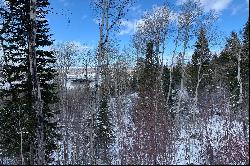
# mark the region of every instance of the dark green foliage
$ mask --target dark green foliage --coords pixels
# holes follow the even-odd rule
[[[179,53],[178,57],[177,55],[177,60],[175,65],[173,66],[172,77],[171,92],[169,97],[169,101],[168,105],[171,107],[173,107],[177,100],[177,94],[179,87],[180,89],[181,77],[181,53]],[[166,66],[164,66],[163,75],[163,88],[165,96],[166,99],[169,91],[170,77],[170,69]]]
[[[233,107],[233,108],[237,108],[237,103],[239,99],[239,84],[237,78],[237,71],[238,73],[237,64],[238,66],[237,56],[239,55],[241,47],[241,44],[236,32],[232,32],[230,38],[227,39],[227,42],[224,49],[223,50],[217,60],[218,67],[220,67],[220,76],[222,80],[223,84],[228,91],[230,92],[230,96],[231,104]]]
[[[194,54],[192,55],[191,64],[188,65],[188,73],[190,77],[188,85],[188,88],[191,95],[193,96],[195,95],[196,87],[196,86],[198,82],[198,78],[201,79],[199,86],[198,93],[199,95],[210,87],[207,86],[211,84],[211,70],[209,69],[209,65],[211,58],[211,53],[209,49],[208,42],[206,35],[206,32],[204,28],[203,27],[200,31],[198,38],[196,42],[195,47]],[[199,66],[200,68],[200,74],[199,71]]]
[[[97,118],[96,132],[97,138],[96,137],[97,143],[97,147],[103,149],[108,148],[108,146],[112,141],[113,135],[112,137],[112,132],[111,125],[112,125],[110,121],[108,105],[107,100],[103,99],[100,103],[100,109]]]
[[[168,66],[164,66],[163,71],[162,79],[163,83],[163,91],[166,98],[169,90],[169,85],[170,81],[169,83],[170,79],[170,68],[169,70]]]
[[[243,41],[242,46],[241,63],[241,72],[243,85],[244,93],[247,93],[247,94],[244,95],[247,96],[249,90],[249,18],[243,30]]]
[[[139,91],[139,95],[142,97],[147,97],[151,96],[156,92],[154,91],[156,88],[157,78],[159,70],[158,64],[158,60],[155,54],[153,47],[153,42],[152,44],[151,42],[147,44],[147,47],[145,61],[144,67],[142,72],[139,76],[138,81]]]
[[[152,94],[151,92],[157,81],[157,76],[159,73],[159,62],[158,58],[155,53],[153,43],[151,42],[150,41],[147,45],[146,51],[145,58],[138,58],[136,64],[134,71],[133,76],[131,80],[131,86],[133,91],[141,92],[147,92],[148,94]]]
[[[209,64],[209,69],[211,70],[210,74],[211,74],[210,76],[211,80],[209,81],[210,85],[209,90],[211,90],[211,92],[217,92],[218,89],[223,86],[223,81],[224,81],[221,76],[222,76],[223,73],[222,72],[220,69],[220,64],[218,62],[218,55],[213,53],[212,58]]]
[[[111,121],[109,111],[107,98],[106,100],[105,98],[100,101],[100,106],[99,111],[97,114],[95,122],[95,141],[94,145],[95,145],[96,154],[98,157],[99,158],[103,160],[103,162],[108,163],[108,153],[109,147],[113,141],[114,137],[113,134]]]
[[[176,89],[180,88],[181,80],[182,64],[181,59],[182,55],[180,52],[177,57],[177,59],[176,63],[173,68],[173,88]]]
[[[142,58],[138,58],[136,62],[136,64],[133,74],[131,81],[131,87],[132,91],[138,91],[139,89],[138,85],[139,77],[142,73],[144,68],[145,62],[143,61],[146,61]]]
[[[131,78],[128,72],[127,67],[124,61],[119,61],[113,65],[115,66],[112,72],[112,78],[110,85],[111,83],[111,90],[110,88],[111,94],[111,96],[117,95],[121,95],[127,92],[127,88],[132,81],[131,82]]]
[[[182,55],[183,54],[179,53],[176,59],[177,59],[176,63],[173,67],[172,80],[172,85],[171,89],[172,89],[169,100],[169,106],[173,108],[174,110],[173,106],[177,103],[178,99],[178,92],[180,88],[182,73],[181,75],[182,69],[181,65],[182,67],[181,60]]]
[[[10,0],[6,0],[7,4],[6,8],[2,9],[2,14],[4,21],[1,36],[2,45],[4,52],[4,62],[2,71],[4,75],[4,84],[9,85],[8,88],[0,90],[0,96],[4,103],[0,111],[0,149],[4,150],[4,155],[11,157],[19,157],[21,148],[21,130],[23,138],[22,149],[26,163],[32,163],[33,158],[29,158],[35,154],[36,129],[37,125],[36,112],[33,106],[35,98],[32,94],[32,90],[31,75],[29,71],[29,58],[28,39],[31,34],[31,30],[29,14],[30,8],[30,1],[22,0],[18,1]],[[57,101],[56,92],[56,85],[54,82],[54,78],[57,72],[52,67],[56,60],[52,52],[43,50],[42,47],[51,45],[52,41],[49,34],[48,21],[44,18],[48,12],[46,8],[49,4],[48,0],[37,0],[37,7],[39,11],[37,15],[37,34],[36,43],[37,65],[37,70],[42,94],[44,119],[44,129],[46,156],[46,161],[50,163],[50,155],[56,148],[56,141],[59,137],[57,133],[57,124],[55,116],[58,112],[49,107]]]

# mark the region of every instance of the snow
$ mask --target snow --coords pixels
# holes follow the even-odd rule
[[[114,129],[113,127],[115,138],[114,144],[112,146],[111,150],[110,150],[113,157],[112,160],[112,164],[121,164],[121,160],[119,156],[119,155],[123,149],[123,145],[120,143],[124,141],[122,140],[126,140],[125,144],[130,146],[128,147],[132,147],[133,141],[132,136],[131,138],[128,134],[131,132],[130,129],[134,130],[134,125],[133,123],[131,114],[134,103],[138,96],[137,92],[132,94],[127,95],[129,96],[124,95],[117,98],[112,98],[110,102],[110,108],[112,113],[112,124],[114,124]],[[117,104],[120,100],[122,106],[119,110],[117,107]],[[120,126],[124,126],[121,129]],[[117,118],[120,117],[120,119]]]
[[[158,163],[162,163],[166,160],[169,160],[171,165],[184,165],[188,164],[201,165],[208,164],[212,162],[208,157],[213,156],[213,160],[219,160],[217,156],[221,156],[221,153],[224,146],[227,146],[227,139],[225,140],[226,135],[229,135],[239,143],[239,150],[244,152],[243,146],[240,145],[246,141],[244,141],[243,124],[237,118],[229,119],[230,112],[229,107],[229,103],[226,103],[224,108],[217,108],[214,104],[213,108],[205,111],[211,112],[202,117],[203,112],[197,108],[192,108],[193,110],[187,110],[189,114],[185,112],[177,112],[175,120],[175,132],[174,139],[171,143],[173,147],[172,154],[167,155],[174,155],[171,159],[164,159],[157,155],[157,159]],[[110,147],[111,163],[115,165],[120,165],[124,163],[124,154],[128,155],[125,151],[132,149],[135,141],[133,135],[135,128],[132,116],[132,112],[136,102],[139,97],[138,93],[132,93],[128,94],[124,94],[118,97],[111,98],[108,104],[110,113],[111,121],[113,125],[114,142]],[[73,136],[74,136],[73,126],[68,126],[71,132],[68,141],[64,135],[62,140],[58,142],[59,150],[51,155],[56,161],[58,160],[63,161],[63,151],[64,153],[63,141],[67,141],[69,145],[67,148],[70,153],[68,154],[69,160],[69,164],[74,162],[75,149],[76,149]],[[234,164],[245,164],[244,161],[231,161],[228,159],[227,163]],[[15,162],[9,159],[4,159],[6,165]],[[238,155],[239,151],[228,151],[234,154],[231,155]],[[148,159],[146,157],[141,162],[146,164]],[[195,121],[190,120],[193,114],[195,114]],[[67,85],[71,88],[75,87],[68,82]],[[186,100],[189,97],[184,93],[183,95]],[[86,147],[90,147],[89,143],[83,146]],[[135,154],[131,154],[131,156],[136,158]],[[100,160],[98,164],[104,164]],[[220,115],[215,113],[220,111]],[[51,164],[59,164],[55,162]],[[106,129],[106,126],[102,127]]]
[[[193,112],[197,116],[195,122],[191,122],[190,118],[191,116],[193,114],[188,114],[188,117],[183,116],[181,112],[177,113],[176,124],[178,124],[176,130],[176,136],[175,141],[174,160],[171,161],[171,164],[175,165],[179,165],[194,164],[201,165],[205,164],[212,162],[209,158],[211,155],[215,157],[221,150],[221,149],[226,143],[224,139],[225,135],[227,132],[233,136],[239,138],[241,141],[243,138],[242,123],[236,119],[232,120],[231,125],[229,122],[228,116],[221,116],[216,114],[212,114],[207,118],[205,119],[199,116],[201,111],[196,108]],[[135,139],[128,134],[135,129],[131,116],[131,112],[135,102],[138,97],[138,94],[134,93],[126,96],[122,96],[120,99],[122,102],[122,108],[118,109],[117,108],[118,99],[112,98],[110,102],[110,107],[113,113],[112,116],[112,123],[116,125],[114,125],[115,142],[112,147],[111,151],[112,157],[112,164],[121,164],[121,157],[124,146],[120,144],[125,140],[125,144],[129,146],[126,148],[132,148],[134,140]],[[229,115],[227,106],[224,111],[217,108],[213,108],[213,110],[207,110],[210,111],[223,112]],[[120,121],[117,118],[119,112],[121,116]],[[118,127],[123,125],[122,129]],[[160,159],[158,155],[158,159],[160,164]]]
[[[204,164],[205,161],[206,163],[206,158],[199,153],[203,151],[208,147],[204,147],[208,144],[205,142],[210,141],[212,149],[215,152],[219,150],[218,148],[222,145],[222,141],[224,135],[225,137],[225,132],[228,128],[230,133],[235,136],[238,136],[243,134],[242,128],[242,124],[236,121],[236,120],[232,122],[232,128],[229,128],[229,127],[229,123],[227,123],[227,120],[222,117],[217,115],[213,115],[209,120],[208,122],[204,121],[199,121],[198,125],[192,127],[191,130],[184,126],[191,124],[186,123],[182,124],[180,134],[175,144],[176,144],[177,150],[175,156],[175,160],[173,164],[182,165],[190,163],[197,164]],[[197,137],[191,137],[191,133],[202,134],[203,136],[201,140]],[[203,126],[205,126],[205,128],[201,129],[204,131],[200,131],[197,129]],[[189,143],[189,140],[190,136],[191,138]],[[190,156],[190,162],[189,159],[189,154]],[[190,150],[189,148],[190,145]]]

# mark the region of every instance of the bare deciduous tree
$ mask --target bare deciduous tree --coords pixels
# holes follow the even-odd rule
[[[97,15],[97,19],[99,27],[99,40],[98,44],[96,57],[97,59],[97,63],[95,81],[95,101],[96,109],[92,111],[92,119],[91,126],[95,125],[93,120],[94,116],[98,111],[100,106],[101,96],[103,92],[100,91],[100,83],[101,85],[100,78],[104,80],[110,80],[108,79],[104,79],[105,75],[102,75],[102,74],[104,67],[108,65],[109,64],[103,64],[103,62],[109,63],[109,57],[105,57],[105,53],[107,50],[109,45],[111,32],[114,30],[118,30],[121,22],[121,20],[125,15],[129,7],[133,2],[133,0],[124,0],[120,1],[112,0],[97,0],[93,1],[93,6],[96,11]],[[93,129],[90,138],[91,152],[91,156],[94,157],[94,141],[93,134]],[[105,93],[110,91],[109,88],[105,90],[104,94],[104,98],[108,98],[107,97]],[[93,157],[91,164],[95,163]]]
[[[159,60],[159,64],[161,65],[161,70],[160,70],[158,79],[161,80],[163,72],[163,65],[165,49],[165,44],[167,36],[167,34],[169,30],[169,24],[172,18],[171,12],[169,7],[166,4],[162,6],[156,6],[151,10],[153,11],[146,12],[143,16],[143,17],[138,23],[138,24],[136,28],[136,32],[133,37],[133,43],[134,47],[138,50],[136,51],[143,54],[145,53],[145,48],[146,46],[150,41],[154,43],[156,55],[157,55]],[[162,87],[162,80],[161,82],[161,89]],[[160,47],[162,47],[161,51],[160,52]]]

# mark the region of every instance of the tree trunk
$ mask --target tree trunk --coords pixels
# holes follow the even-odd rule
[[[197,76],[197,81],[195,93],[194,103],[194,107],[197,107],[198,101],[198,93],[199,85],[202,79],[202,77],[200,77],[202,65],[201,62],[200,58],[198,61],[199,61],[199,66]]]
[[[243,110],[243,88],[242,84],[241,71],[241,47],[237,57],[238,64],[237,69],[238,67],[237,74],[237,78],[240,90],[239,88],[239,102],[238,100],[239,106],[239,110],[241,113],[241,120],[243,124],[243,131],[245,139],[247,140],[247,136],[246,125],[247,127],[246,123],[247,123],[245,119],[246,119],[245,116],[246,118],[245,114],[245,110]]]
[[[97,113],[99,109],[100,97],[101,94],[100,89],[100,85],[99,87],[100,81],[100,77],[102,69],[103,53],[104,42],[103,39],[103,31],[105,18],[106,8],[107,1],[105,0],[103,2],[103,7],[102,11],[101,22],[99,25],[99,32],[100,37],[98,46],[97,59],[97,66],[95,78],[95,108],[95,112],[92,111],[91,120],[91,133],[90,138],[91,156],[91,164],[94,164],[94,157],[95,153],[94,146],[94,118],[96,111]],[[107,34],[106,35],[107,37]]]
[[[32,82],[33,89],[32,91],[35,98],[35,108],[37,115],[37,145],[36,164],[41,165],[45,164],[45,159],[44,140],[44,127],[43,106],[43,102],[41,96],[41,91],[39,83],[39,79],[37,74],[36,53],[36,30],[37,32],[36,23],[36,10],[37,0],[30,0],[30,13],[31,29],[29,43],[29,66]]]
[[[182,57],[181,64],[182,68],[181,81],[181,88],[180,90],[177,108],[177,112],[181,111],[180,110],[181,102],[183,94],[184,86],[184,80],[185,76],[184,69],[184,60],[187,47],[189,39],[189,30],[188,25],[185,26],[187,26],[185,30],[185,34],[183,35],[185,35],[184,44]]]
[[[169,88],[167,96],[167,101],[166,99],[167,107],[169,102],[169,101],[171,93],[172,93],[172,82],[173,78],[172,77],[174,62],[175,57],[176,53],[176,50],[178,45],[178,41],[180,33],[180,31],[178,30],[176,39],[175,40],[175,47],[173,52],[172,61],[170,69],[170,77],[169,84]]]

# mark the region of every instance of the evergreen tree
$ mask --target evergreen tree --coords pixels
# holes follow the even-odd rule
[[[105,163],[106,161],[107,163],[109,146],[112,143],[113,139],[112,126],[109,112],[108,103],[107,99],[102,99],[100,105],[100,109],[97,115],[96,124],[96,136],[95,140],[96,140],[95,144],[97,152],[97,155],[103,159]]]
[[[113,140],[113,136],[111,122],[109,111],[108,103],[111,95],[111,91],[112,89],[110,84],[111,82],[110,73],[111,75],[111,70],[109,66],[110,65],[110,63],[108,59],[110,58],[106,58],[101,67],[101,76],[102,80],[100,84],[100,100],[98,104],[98,108],[96,114],[95,138],[95,146],[96,154],[98,158],[103,163],[109,163],[108,158],[109,147]],[[108,57],[109,53],[109,49],[107,46],[104,50],[104,56]]]
[[[221,53],[218,59],[218,63],[221,68],[221,73],[222,73],[221,77],[223,80],[224,84],[229,91],[230,93],[230,98],[233,108],[237,108],[237,103],[239,99],[239,84],[237,78],[237,74],[238,70],[237,67],[238,63],[237,58],[238,54],[240,51],[241,47],[241,43],[236,32],[232,32],[230,38],[228,38],[225,47]]]
[[[172,108],[171,112],[174,112],[175,107],[174,107],[178,100],[178,92],[180,88],[181,84],[181,80],[182,74],[181,75],[182,69],[182,63],[181,61],[182,55],[183,54],[179,53],[176,58],[176,62],[173,68],[172,79],[173,79],[172,82],[172,88],[171,86],[172,91],[170,95],[169,101],[168,105],[169,103],[170,108]]]
[[[170,71],[167,65],[165,65],[163,69],[162,82],[163,80],[163,90],[165,98],[167,98],[167,94],[169,90],[169,86],[170,76]]]
[[[146,163],[157,165],[157,153],[162,155],[166,152],[166,148],[167,136],[163,133],[167,130],[165,125],[170,121],[167,118],[169,114],[166,114],[166,101],[160,85],[161,85],[161,80],[157,79],[159,78],[160,68],[158,58],[155,53],[153,44],[154,43],[150,42],[147,44],[145,58],[143,67],[139,76],[138,86],[139,88],[138,94],[139,98],[138,98],[134,107],[133,115],[132,115],[135,128],[134,134],[137,136],[136,140],[141,140],[138,142],[135,141],[135,147],[139,146],[138,150],[142,158],[146,157],[150,160]],[[167,76],[168,73],[166,71],[165,78],[161,79],[168,79]],[[167,84],[167,81],[164,82]]]
[[[139,77],[139,83],[138,81],[139,89],[139,90],[141,97],[148,97],[153,95],[157,81],[157,74],[159,71],[158,60],[155,54],[153,47],[153,43],[151,42],[150,41],[147,45],[147,47],[145,59],[143,71]]]
[[[142,58],[138,58],[136,62],[136,65],[134,69],[133,74],[131,81],[131,89],[136,92],[138,92],[139,88],[138,87],[139,77],[142,73],[144,68],[145,62],[143,61],[146,61]]]
[[[218,54],[214,53],[212,56],[212,58],[210,62],[209,67],[211,71],[211,85],[212,89],[210,89],[214,92],[218,92],[218,88],[221,88],[222,84],[222,80],[221,76],[222,74],[220,68],[220,64],[218,62],[219,57]],[[217,97],[219,97],[218,95]]]
[[[29,68],[29,51],[28,44],[32,31],[30,16],[30,1],[24,0],[6,0],[6,8],[2,8],[2,15],[4,20],[3,25],[4,28],[1,32],[1,39],[4,52],[4,62],[2,70],[5,77],[4,83],[6,88],[0,90],[0,96],[4,103],[0,111],[0,121],[1,125],[0,130],[0,149],[3,149],[5,155],[9,157],[15,157],[19,158],[21,155],[22,162],[32,164],[34,160],[37,148],[36,140],[36,132],[38,119],[36,115],[37,113],[34,107],[35,97],[32,93],[32,85],[31,74]],[[51,105],[57,102],[56,91],[56,87],[54,79],[56,72],[53,68],[55,61],[54,55],[50,51],[46,51],[41,48],[52,45],[51,34],[49,34],[48,22],[45,17],[48,12],[49,12],[47,8],[49,4],[48,0],[37,0],[37,13],[36,26],[37,30],[36,37],[36,54],[37,72],[41,89],[43,105],[43,112],[45,151],[46,162],[51,162],[51,155],[56,148],[56,142],[58,138],[57,129],[57,122],[55,118],[57,111],[51,109]]]
[[[243,40],[242,47],[241,64],[241,70],[243,86],[245,93],[247,93],[246,95],[248,95],[249,87],[249,18],[243,30]]]
[[[204,28],[201,28],[199,34],[197,41],[196,41],[194,53],[192,56],[191,63],[188,68],[188,70],[190,77],[190,82],[188,87],[191,93],[190,94],[194,96],[196,91],[196,87],[198,82],[198,78],[200,80],[199,83],[198,94],[200,95],[201,92],[205,90],[206,85],[208,85],[210,84],[210,80],[211,74],[209,68],[209,63],[211,59],[211,53],[209,49],[208,42],[206,35],[206,32]]]
[[[249,120],[247,114],[248,116],[249,110],[249,17],[243,31],[243,39],[241,53],[241,75],[243,90],[243,103],[239,103],[239,107],[241,112],[241,115],[243,123],[243,132],[246,139],[248,139],[247,136],[248,135],[247,130],[247,124],[249,124]]]
[[[182,63],[182,61],[181,63],[182,53],[179,53],[177,57],[176,58],[176,64],[174,65],[173,72],[173,83],[175,84],[173,88],[175,89],[179,89],[180,88],[181,80]]]

